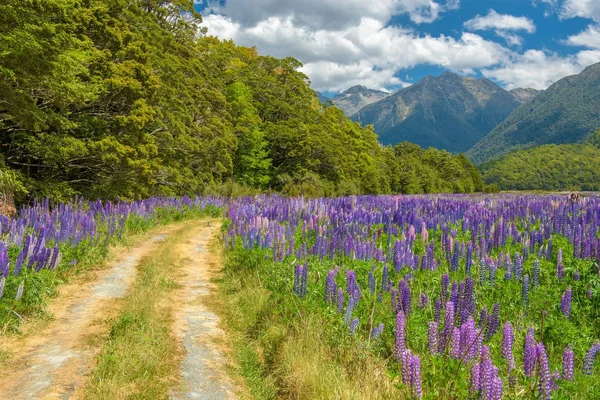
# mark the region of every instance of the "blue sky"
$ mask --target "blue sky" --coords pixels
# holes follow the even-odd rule
[[[302,70],[310,78],[314,89],[332,94],[358,84],[377,89],[392,91],[414,83],[426,75],[436,75],[449,70],[465,75],[488,78],[509,89],[516,87],[531,87],[543,89],[564,76],[577,73],[590,64],[600,62],[600,0],[263,0],[196,0],[196,9],[203,14],[209,34],[247,46],[256,46],[260,53],[278,57],[293,56],[304,64]]]

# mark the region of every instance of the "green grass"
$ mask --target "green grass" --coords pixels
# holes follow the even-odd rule
[[[273,293],[266,288],[263,254],[248,252],[229,251],[226,258],[224,276],[219,282],[220,311],[234,349],[234,354],[250,398],[259,399],[379,399],[402,398],[396,387],[396,381],[387,374],[385,362],[374,357],[367,349],[356,346],[352,338],[338,330],[324,330],[323,326],[332,326],[329,317],[310,313],[300,304],[294,304],[285,293]],[[282,297],[286,297],[288,301],[282,302]]]
[[[157,250],[142,260],[138,267],[139,273],[136,281],[125,298],[121,314],[112,321],[109,335],[98,357],[96,366],[85,390],[85,399],[164,399],[168,398],[168,392],[174,381],[173,376],[178,372],[178,349],[171,331],[172,321],[172,305],[169,301],[169,295],[178,286],[174,281],[174,275],[181,261],[176,251],[176,246],[195,226],[190,224],[171,235]]]

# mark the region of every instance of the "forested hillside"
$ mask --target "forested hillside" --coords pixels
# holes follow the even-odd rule
[[[598,130],[583,144],[565,144],[559,145],[551,144],[513,152],[482,166],[486,183],[498,185],[503,190],[553,190],[600,191],[600,130]]]
[[[323,195],[342,194],[482,190],[482,183],[469,160],[433,150],[403,153],[403,148],[382,147],[370,126],[365,129],[347,119],[339,109],[321,105],[306,76],[297,71],[301,64],[293,58],[277,59],[257,54],[256,50],[217,40],[198,29],[202,17],[193,11],[193,0],[160,1],[156,0],[5,0],[0,7],[0,166],[17,174],[17,194],[61,200],[80,194],[93,198],[136,198],[154,195],[176,195],[202,193],[232,184],[258,190],[273,190],[291,194]]]
[[[524,149],[546,144],[557,144],[582,143],[591,132],[600,125],[600,62],[588,67],[579,74],[566,77],[553,84],[531,101],[520,106],[510,116],[467,152],[470,158],[478,164],[489,161],[515,150]]]

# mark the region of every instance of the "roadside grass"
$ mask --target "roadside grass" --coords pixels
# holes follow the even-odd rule
[[[176,246],[196,225],[196,221],[171,234],[152,254],[142,260],[138,267],[138,276],[125,298],[123,307],[119,315],[112,321],[110,332],[97,359],[97,363],[84,390],[83,399],[166,399],[173,380],[174,371],[178,372],[179,352],[176,341],[171,332],[173,317],[172,305],[169,301],[170,293],[177,288],[174,278],[182,260],[177,253]]]
[[[217,295],[223,326],[227,329],[236,360],[239,366],[238,372],[243,378],[251,399],[379,399],[402,398],[396,386],[397,382],[388,375],[385,360],[376,359],[368,349],[357,345],[347,334],[342,334],[343,326],[339,330],[327,330],[323,329],[329,322],[292,301],[293,297],[286,293],[268,290],[269,261],[265,261],[263,255],[244,251],[233,250],[226,252],[223,277],[218,280],[219,291]]]

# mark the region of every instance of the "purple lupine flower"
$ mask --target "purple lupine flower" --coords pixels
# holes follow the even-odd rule
[[[503,392],[503,383],[501,378],[497,376],[493,379],[492,390],[489,397],[490,400],[501,400]]]
[[[572,290],[570,286],[564,293],[561,300],[561,311],[568,319],[570,316],[571,309],[572,295]]]
[[[344,293],[342,288],[338,288],[337,299],[337,309],[340,314],[343,313],[344,305]]]
[[[394,314],[398,312],[399,308],[398,303],[398,296],[397,292],[395,288],[394,288],[392,289],[391,290],[391,303],[392,311]]]
[[[591,289],[592,288],[587,288],[586,291],[586,297],[590,299],[593,297],[593,293]]]
[[[448,297],[449,277],[449,275],[448,274],[444,274],[442,277],[441,284],[441,295],[443,300],[446,300]]]
[[[427,305],[429,300],[426,294],[425,293],[421,293],[420,296],[418,306],[419,309],[423,309]]]
[[[461,355],[460,348],[461,333],[459,328],[458,327],[454,327],[452,331],[449,356],[454,358],[459,359]]]
[[[337,286],[335,279],[336,274],[335,270],[330,270],[328,273],[326,280],[325,289],[325,299],[327,303],[335,303],[336,298]]]
[[[409,284],[403,279],[400,283],[400,297],[399,306],[405,314],[407,316],[409,316],[412,310],[411,307],[411,293]]]
[[[350,324],[354,307],[354,305],[355,301],[353,297],[349,297],[347,308],[346,307],[345,322],[346,324]]]
[[[552,389],[552,383],[545,346],[541,342],[536,345],[537,362],[539,366],[539,378],[538,376],[539,382],[538,388],[539,390],[539,395],[541,399],[549,400],[551,395]]]
[[[490,350],[488,346],[483,346],[482,351],[481,361],[479,369],[480,374],[479,379],[482,394],[488,395],[492,389],[494,367],[491,360],[490,354]]]
[[[374,273],[375,267],[374,265],[369,273],[368,279],[369,285],[369,289],[371,294],[374,294],[376,286]]]
[[[453,330],[455,316],[454,303],[450,301],[446,303],[446,308],[444,318],[444,329],[443,329],[439,344],[439,352],[444,353],[447,347],[447,345],[450,341]]]
[[[23,262],[24,262],[26,253],[23,251],[21,251],[18,256],[15,264],[15,268],[13,272],[14,275],[17,276],[19,275],[22,268]]]
[[[574,353],[570,344],[565,348],[563,355],[562,371],[562,378],[569,381],[573,380],[574,372]]]
[[[474,398],[476,393],[480,391],[481,390],[480,371],[480,364],[477,362],[473,362],[471,366],[470,373],[470,386],[469,391],[472,397]]]
[[[488,341],[495,335],[498,330],[499,326],[499,304],[495,302],[493,310],[488,319],[488,323],[486,329],[486,341]]]
[[[564,278],[564,267],[562,259],[563,259],[563,255],[562,248],[559,248],[557,255],[557,271],[556,275],[559,280],[565,279]]]
[[[502,358],[507,360],[509,374],[515,368],[515,364],[513,352],[514,334],[512,324],[508,320],[504,325],[503,329],[502,348]]]
[[[438,343],[437,339],[438,333],[438,323],[435,321],[431,321],[429,322],[428,333],[428,347],[430,354],[434,355],[437,354],[438,350]]]
[[[524,344],[524,372],[526,376],[532,376],[535,369],[537,354],[535,338],[535,332],[534,328],[530,328],[526,336]]]
[[[528,305],[529,299],[529,276],[526,274],[523,280],[522,285],[522,305],[525,309]]]
[[[580,281],[581,279],[581,275],[579,271],[580,270],[576,270],[574,273],[573,278],[575,281]]]
[[[396,361],[401,360],[402,356],[406,349],[405,336],[405,328],[406,324],[405,317],[404,313],[401,311],[397,313],[396,318],[395,343],[395,348],[394,346]]]
[[[421,366],[420,357],[416,355],[411,354],[410,359],[410,378],[413,395],[416,399],[422,398],[421,371]]]
[[[373,339],[377,339],[381,333],[382,333],[384,328],[384,324],[382,323],[381,322],[378,326],[373,329],[372,336]]]
[[[389,269],[387,265],[388,264],[384,264],[383,270],[382,281],[382,292],[388,291],[389,273]]]
[[[359,323],[359,318],[356,318],[351,321],[349,326],[350,328],[350,333],[353,334],[354,334],[356,330]]]
[[[476,350],[477,330],[476,329],[474,320],[472,317],[468,317],[467,321],[461,326],[460,339],[461,342],[460,347],[460,351],[461,357],[468,361],[472,360],[475,356]]]
[[[591,375],[593,370],[594,363],[597,355],[600,351],[600,342],[595,342],[585,356],[583,368],[583,373],[587,375]]]

